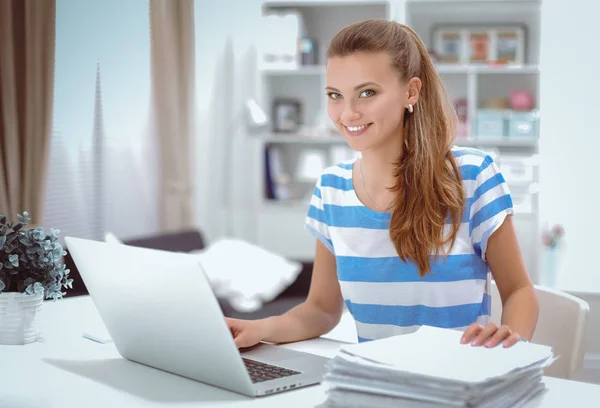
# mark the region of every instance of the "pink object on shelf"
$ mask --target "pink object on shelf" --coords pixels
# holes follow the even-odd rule
[[[470,138],[469,137],[469,127],[466,121],[459,121],[457,125],[457,139],[462,139],[462,140]]]
[[[522,111],[529,111],[533,109],[534,103],[532,93],[526,90],[522,90],[518,91],[514,91],[510,92],[510,97],[511,105],[512,109]]]

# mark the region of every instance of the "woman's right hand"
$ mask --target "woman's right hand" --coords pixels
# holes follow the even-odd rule
[[[266,327],[265,320],[245,320],[241,319],[225,318],[227,324],[233,336],[235,344],[239,348],[245,348],[253,346],[263,340],[266,336]]]

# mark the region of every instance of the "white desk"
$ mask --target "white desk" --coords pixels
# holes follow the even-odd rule
[[[124,407],[128,408],[145,407],[252,407],[270,408],[313,407],[325,399],[324,388],[319,385],[261,398],[253,399],[131,362],[120,357],[112,343],[102,345],[83,338],[83,332],[104,334],[106,330],[90,298],[80,297],[55,302],[46,302],[39,316],[38,325],[45,341],[23,346],[0,346],[0,408],[35,408]],[[598,407],[600,399],[600,386],[549,378],[544,378],[548,389],[531,401],[526,407]],[[342,343],[329,339],[321,338],[285,346],[295,349],[332,357]],[[339,338],[339,331],[330,335]]]

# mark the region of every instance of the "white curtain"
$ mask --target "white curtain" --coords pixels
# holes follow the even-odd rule
[[[190,170],[193,121],[194,71],[194,0],[165,1],[161,0],[150,0],[150,25],[151,43],[153,120],[159,147],[160,179],[160,221],[162,230],[171,231],[185,230],[192,228],[192,205],[193,190],[192,175]]]
[[[234,236],[254,242],[256,230],[254,226],[256,214],[254,203],[256,189],[261,187],[260,181],[253,178],[253,169],[257,159],[252,136],[247,131],[243,116],[244,102],[249,98],[261,100],[261,90],[256,63],[256,50],[257,30],[260,25],[261,0],[230,0],[226,2],[216,2],[209,0],[195,0],[195,21],[197,29],[195,38],[196,60],[196,106],[197,128],[195,134],[195,149],[197,156],[194,162],[194,179],[196,186],[196,221],[210,241],[225,236]],[[263,107],[268,114],[270,109]]]

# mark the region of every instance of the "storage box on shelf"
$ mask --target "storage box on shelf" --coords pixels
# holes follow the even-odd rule
[[[506,181],[510,185],[520,184],[521,185],[530,185],[536,182],[537,177],[536,176],[538,164],[537,163],[537,155],[531,155],[527,156],[523,155],[510,155],[506,154],[501,156],[496,160]]]
[[[476,125],[476,137],[491,137],[498,138],[502,137],[517,138],[537,138],[537,112],[533,111],[527,112],[521,112],[508,110],[490,109],[479,109],[477,112]]]
[[[505,136],[506,132],[505,119],[505,112],[501,110],[482,109],[477,112],[476,127],[476,137],[495,137],[497,138]]]
[[[538,134],[537,131],[537,114],[534,112],[517,112],[513,111],[508,113],[508,120],[509,124],[508,129],[508,137],[525,137],[536,138]]]

